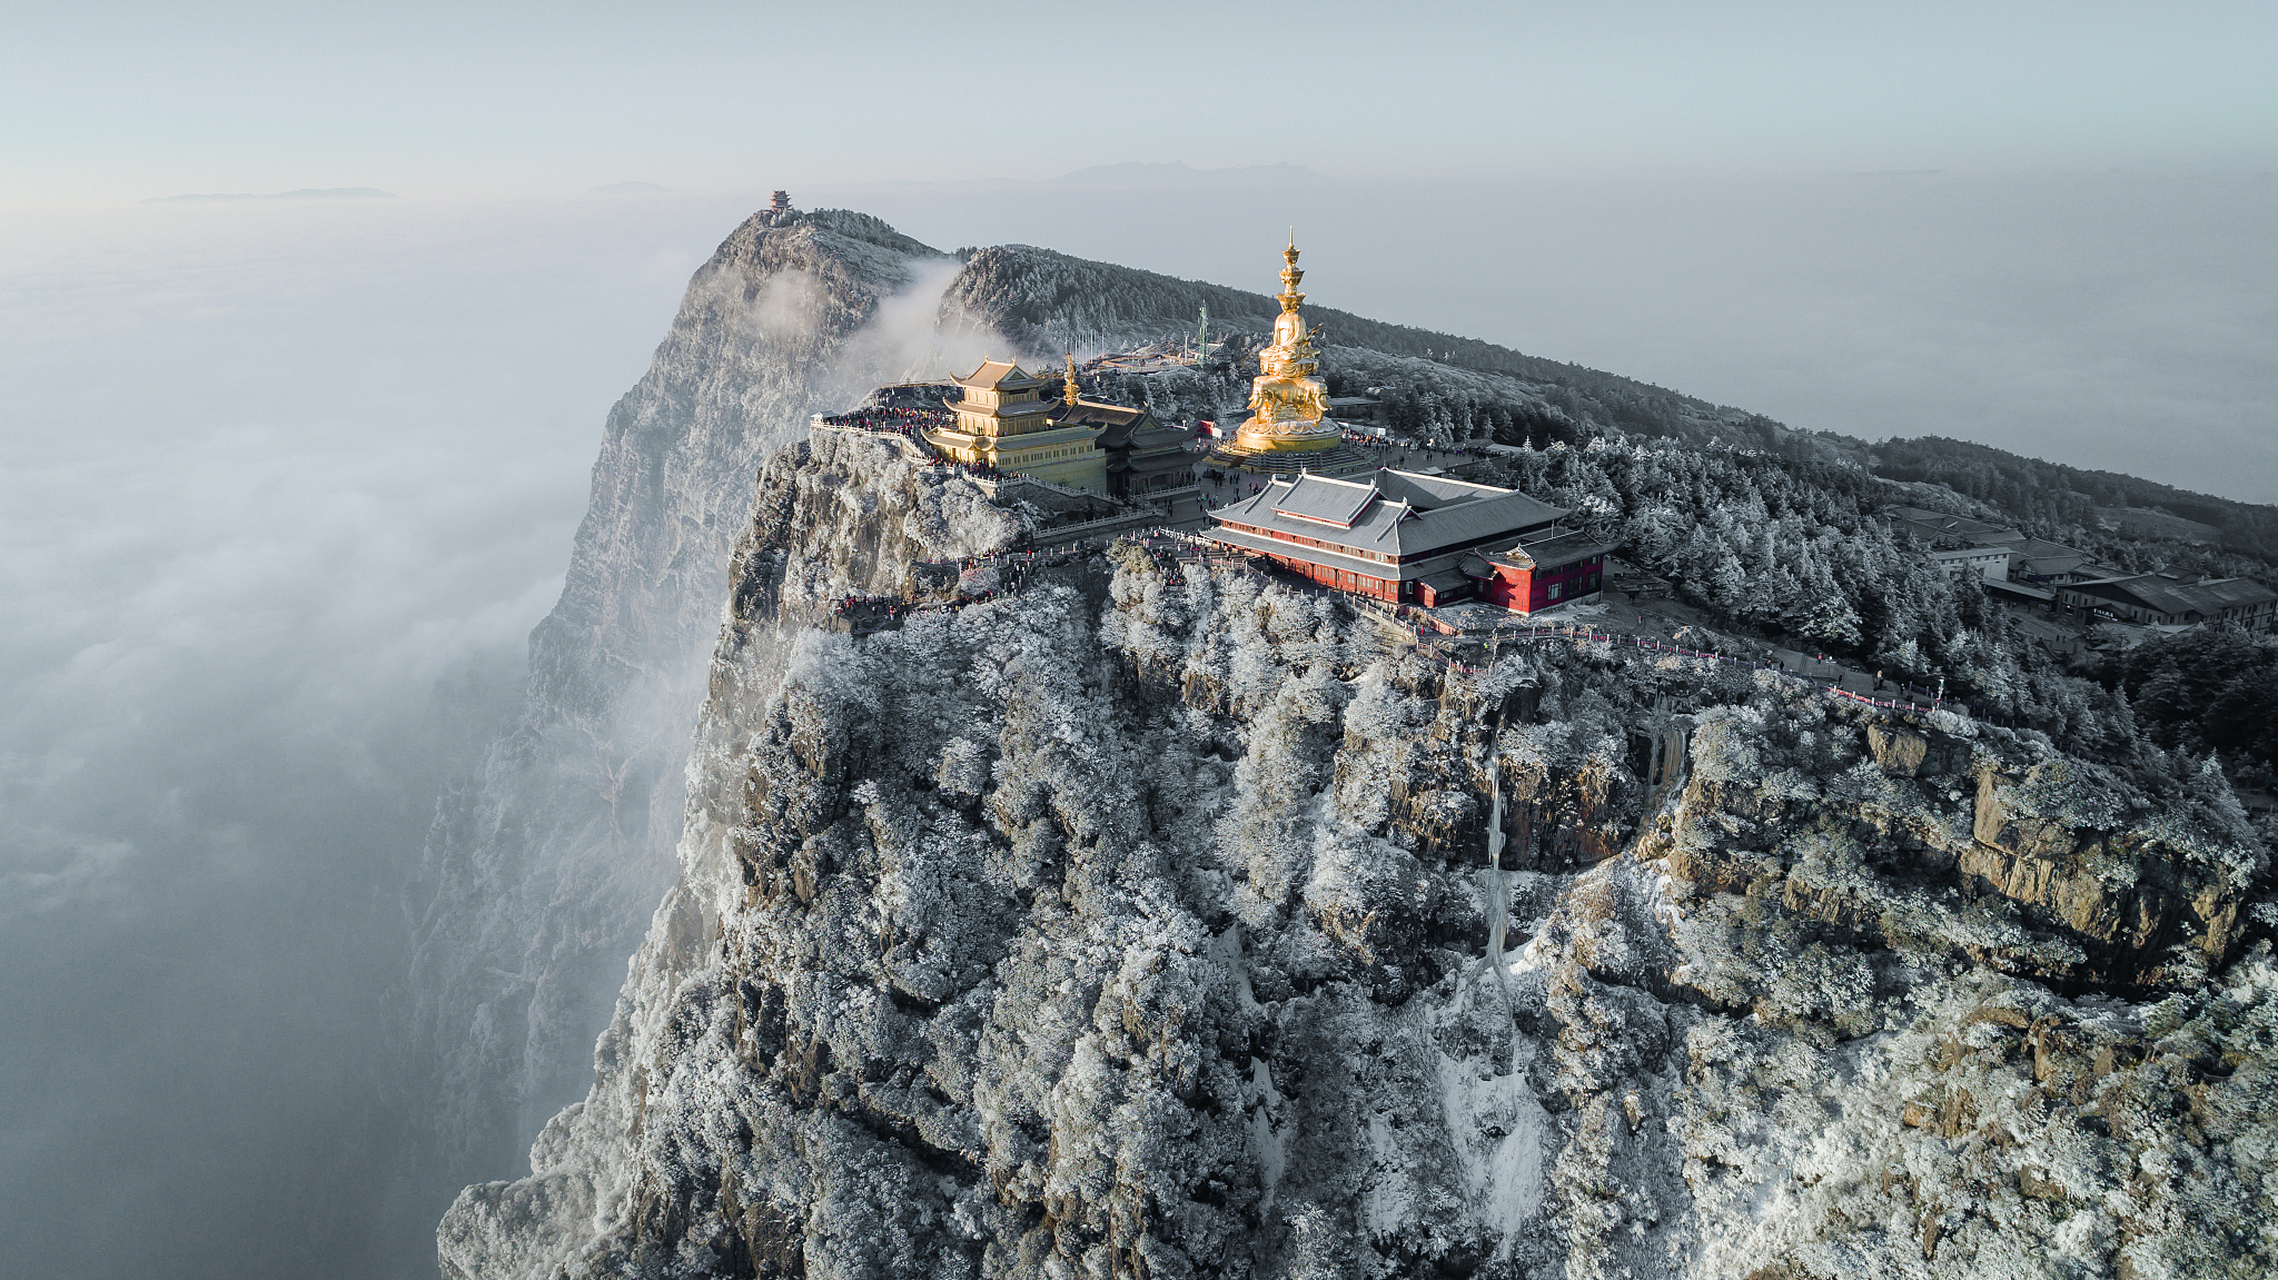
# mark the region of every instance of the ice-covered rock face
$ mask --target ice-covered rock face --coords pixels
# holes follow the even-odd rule
[[[1547,646],[1466,675],[1403,652],[1379,624],[1321,596],[1123,551],[1031,577],[1019,594],[928,613],[862,640],[799,627],[832,592],[888,585],[916,557],[977,551],[1014,530],[968,486],[864,444],[799,446],[767,464],[690,761],[681,869],[633,963],[587,1099],[546,1127],[525,1180],[469,1188],[440,1229],[449,1276],[594,1276],[2265,1275],[2278,1256],[2269,1214],[2278,977],[2261,951],[2235,958],[2210,928],[2178,937],[2221,976],[2174,993],[2094,981],[2079,930],[1957,864],[1977,838],[1960,768],[2008,778],[2020,814],[2076,829],[2033,743],[1986,729],[1974,741],[1874,746],[1857,714],[1730,669]],[[1510,953],[1483,962],[1482,789],[1488,752],[1499,752],[1513,901]],[[2216,884],[2236,831],[2178,799],[2134,839]],[[1690,779],[1651,787],[1632,770],[1638,739],[1689,733]]]
[[[726,588],[728,552],[749,521],[753,474],[770,451],[803,430],[810,415],[905,372],[931,339],[934,313],[957,263],[862,214],[826,212],[747,221],[698,272],[646,376],[611,410],[560,602],[533,635],[527,703],[517,729],[493,747],[481,771],[446,794],[407,905],[419,932],[409,1012],[421,1052],[435,1068],[432,1119],[438,1159],[465,1178],[511,1165],[514,1148],[586,1080],[587,1050],[649,913],[674,876],[685,753]]]
[[[465,1179],[512,1167],[514,1147],[584,1081],[586,1048],[648,913],[671,879],[686,755],[727,580],[728,553],[750,510],[753,475],[770,450],[799,434],[813,411],[842,409],[882,382],[972,368],[984,354],[1050,357],[1185,333],[1206,304],[1218,335],[1263,330],[1277,309],[1266,296],[1020,247],[978,250],[963,261],[938,253],[861,213],[827,211],[756,217],[735,231],[696,275],[648,374],[610,413],[560,602],[534,634],[523,715],[474,772],[447,789],[406,907],[419,939],[406,999],[415,1052],[434,1067],[429,1135],[444,1168]],[[1671,405],[1664,425],[1706,438],[1722,411],[1622,380],[1476,343],[1323,310],[1340,335],[1335,359],[1357,380],[1541,407],[1554,387],[1564,404]],[[1153,376],[1120,392],[1146,396],[1167,418],[1209,417],[1240,401],[1244,375],[1228,367]],[[802,542],[854,589],[870,579],[862,543]],[[1453,818],[1456,795],[1417,795],[1411,801]],[[1221,352],[1237,356],[1255,345],[1235,336]],[[846,500],[864,502],[865,487],[849,484]]]

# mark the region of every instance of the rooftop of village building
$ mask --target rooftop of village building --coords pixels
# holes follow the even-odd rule
[[[2074,590],[2097,595],[2096,587],[2133,598],[2156,613],[2181,618],[2196,615],[2213,618],[2228,610],[2249,608],[2278,601],[2278,592],[2253,580],[2237,577],[2186,582],[2149,573],[2108,577],[2072,585]]]
[[[1482,552],[1481,556],[1488,563],[1514,568],[1541,570],[1555,569],[1613,551],[1616,544],[1596,538],[1582,530],[1552,529],[1530,536],[1522,543],[1506,550]]]
[[[1896,506],[1886,509],[1886,515],[1894,526],[1932,543],[1956,543],[1978,545],[2014,546],[2028,541],[2027,535],[2014,528],[1972,518],[1910,506]]]

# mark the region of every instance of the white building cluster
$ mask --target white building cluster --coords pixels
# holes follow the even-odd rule
[[[2176,627],[2210,623],[2257,631],[2278,630],[2278,591],[2246,578],[2186,580],[2162,574],[2139,573],[2096,563],[2087,553],[2004,526],[1915,507],[1898,506],[1883,512],[1895,532],[1909,533],[1929,545],[1928,559],[1957,579],[1973,573],[1981,577],[1989,590],[2010,599],[2044,606],[2086,619],[2099,614],[2140,625]]]

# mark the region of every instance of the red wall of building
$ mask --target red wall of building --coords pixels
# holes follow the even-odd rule
[[[1396,599],[1396,583],[1355,573],[1342,571],[1297,559],[1279,556],[1269,556],[1273,561],[1296,574],[1323,585],[1389,600]]]
[[[1546,572],[1495,565],[1496,577],[1485,584],[1484,598],[1490,603],[1521,613],[1531,613],[1574,598],[1589,595],[1599,590],[1603,571],[1602,556]],[[1561,588],[1558,599],[1550,597],[1553,586]]]
[[[1594,557],[1545,573],[1538,571],[1534,575],[1530,612],[1594,593],[1599,589],[1602,578],[1602,557]],[[1562,588],[1555,599],[1552,594],[1552,587]]]
[[[1598,591],[1602,579],[1603,558],[1595,557],[1546,572],[1496,566],[1496,577],[1482,584],[1475,598],[1524,615]],[[1291,555],[1268,554],[1269,559],[1296,574],[1323,585],[1396,602],[1402,600],[1400,580],[1340,570],[1299,558],[1304,553],[1293,545]],[[1274,531],[1229,522],[1228,526],[1289,542],[1300,541]],[[1305,539],[1302,544],[1334,549],[1337,544],[1324,540]],[[1553,600],[1550,593],[1553,586],[1560,587],[1559,599]]]
[[[1531,570],[1494,565],[1496,576],[1485,584],[1483,599],[1487,602],[1509,610],[1524,612],[1530,611],[1527,604],[1531,593]]]

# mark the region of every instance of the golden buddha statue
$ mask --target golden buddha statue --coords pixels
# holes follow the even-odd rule
[[[1305,295],[1297,290],[1304,273],[1297,265],[1300,253],[1292,241],[1284,253],[1285,265],[1280,274],[1284,288],[1278,296],[1282,311],[1275,319],[1272,343],[1260,352],[1261,374],[1255,379],[1248,404],[1253,416],[1240,427],[1230,451],[1239,454],[1286,454],[1333,448],[1340,442],[1341,429],[1326,420],[1327,388],[1318,375],[1317,330],[1309,330],[1298,309]]]

